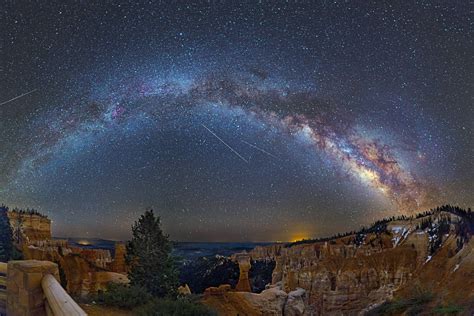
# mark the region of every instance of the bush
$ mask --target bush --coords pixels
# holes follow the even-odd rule
[[[134,311],[137,315],[144,316],[209,316],[218,315],[203,304],[191,301],[185,298],[176,300],[166,299],[156,299],[145,305],[139,308]]]
[[[24,260],[24,257],[22,252],[15,247],[13,247],[11,256],[11,260]]]
[[[425,305],[426,304],[433,300],[433,294],[430,292],[417,287],[413,291],[412,297],[407,299],[398,299],[388,302],[383,303],[383,304],[367,313],[367,315],[375,316],[378,315],[398,315],[406,312],[406,315],[412,316],[413,315],[417,315],[424,311]]]
[[[108,283],[107,290],[98,294],[97,299],[98,303],[125,309],[132,310],[134,315],[151,316],[205,316],[218,315],[205,306],[198,302],[199,297],[195,295],[190,295],[173,300],[169,299],[153,298],[144,288],[120,284]]]
[[[446,306],[438,306],[438,307],[434,309],[434,311],[436,314],[449,315],[456,315],[463,312],[463,307],[455,305],[448,305]]]
[[[107,291],[98,293],[98,302],[106,305],[119,307],[121,308],[132,309],[143,305],[147,303],[152,300],[151,295],[143,288],[135,286],[131,286],[120,284],[109,283],[107,287]]]

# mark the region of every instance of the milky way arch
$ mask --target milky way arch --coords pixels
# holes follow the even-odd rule
[[[31,128],[40,131],[39,140],[23,153],[25,157],[19,169],[23,172],[33,169],[48,160],[53,153],[60,151],[66,146],[73,146],[93,140],[95,136],[111,128],[130,127],[130,122],[141,120],[156,120],[165,113],[180,113],[204,104],[212,104],[221,109],[239,109],[248,115],[268,124],[289,135],[303,137],[316,151],[321,152],[343,173],[375,190],[397,205],[398,209],[403,211],[420,209],[432,202],[433,187],[416,177],[410,168],[403,164],[396,145],[387,143],[360,132],[361,127],[355,125],[353,117],[345,114],[337,107],[321,100],[314,89],[289,84],[280,80],[273,80],[251,73],[226,74],[215,73],[201,76],[145,77],[130,78],[95,84],[92,89],[69,97],[61,106],[53,110],[49,110],[45,117],[32,124]]]

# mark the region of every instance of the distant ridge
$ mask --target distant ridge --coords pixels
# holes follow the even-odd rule
[[[288,248],[296,245],[308,243],[323,242],[349,236],[370,233],[380,233],[386,230],[386,224],[392,221],[417,219],[434,215],[437,213],[444,212],[450,213],[461,217],[468,221],[471,225],[469,226],[471,234],[474,234],[474,214],[471,209],[472,208],[465,209],[447,204],[448,205],[439,206],[420,213],[408,216],[404,215],[385,218],[378,220],[368,227],[363,227],[357,231],[352,231],[341,233],[328,237],[324,237],[312,239],[304,239],[293,242],[285,243]]]

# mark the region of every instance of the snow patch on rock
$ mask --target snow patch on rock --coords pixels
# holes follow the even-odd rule
[[[453,272],[457,271],[459,269],[460,265],[461,264],[456,264],[456,265],[453,270]]]

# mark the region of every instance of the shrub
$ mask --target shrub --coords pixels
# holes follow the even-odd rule
[[[13,247],[11,256],[11,260],[24,260],[24,257],[22,252],[15,247]]]
[[[134,311],[137,315],[144,316],[197,316],[195,315],[204,316],[218,315],[207,307],[199,303],[191,301],[187,299],[183,298],[183,299],[174,300],[168,299],[156,299],[143,306],[139,308]]]
[[[106,305],[119,307],[121,308],[132,309],[145,304],[149,302],[152,298],[150,294],[143,288],[135,286],[131,286],[120,284],[109,283],[105,292],[100,292],[98,295],[98,302]]]
[[[463,307],[455,305],[449,305],[445,306],[439,306],[434,309],[434,313],[438,314],[447,315],[456,315],[463,312]]]
[[[406,312],[406,315],[412,316],[413,315],[418,315],[424,311],[425,305],[430,302],[433,298],[433,294],[418,287],[413,290],[412,298],[404,299],[398,299],[388,302],[383,303],[383,304],[367,313],[367,315],[375,316],[382,315],[398,315]]]
[[[99,293],[97,297],[98,303],[111,306],[132,310],[134,315],[151,316],[206,316],[217,315],[205,306],[198,302],[199,297],[195,295],[190,295],[176,299],[171,299],[153,298],[145,289],[141,287],[119,284],[109,283],[106,291]]]

